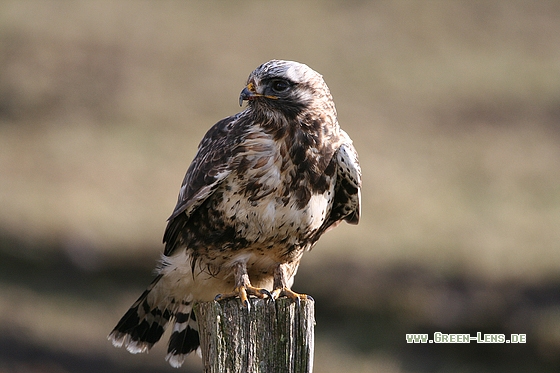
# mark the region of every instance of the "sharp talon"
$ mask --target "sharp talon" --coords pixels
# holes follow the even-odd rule
[[[262,288],[259,288],[251,287],[250,286],[245,288],[248,295],[252,295],[258,298],[263,299],[266,297],[271,297],[271,293],[266,289]]]
[[[249,309],[250,305],[249,300],[248,301],[249,296],[254,296],[258,298],[263,299],[266,297],[272,298],[272,294],[267,290],[263,288],[257,288],[249,285],[247,286],[243,286],[237,287],[230,293],[223,294],[219,294],[215,297],[215,301],[219,301],[230,298],[235,298],[239,297],[242,305]]]
[[[242,304],[247,308],[249,308],[248,298],[246,289],[245,287],[241,287],[240,289],[239,287],[239,296]]]
[[[274,289],[272,293],[272,297],[273,299],[277,299],[281,297],[286,297],[292,300],[297,302],[298,306],[300,305],[300,300],[303,299],[307,299],[311,298],[309,296],[305,294],[301,294],[294,292],[290,289],[286,288],[281,288],[277,289]]]

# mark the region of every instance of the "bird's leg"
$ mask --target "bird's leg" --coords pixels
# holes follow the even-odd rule
[[[233,292],[222,294],[218,294],[215,298],[216,302],[225,299],[239,297],[242,303],[245,307],[249,308],[248,296],[252,295],[262,299],[266,296],[270,298],[272,297],[269,291],[263,288],[252,287],[247,271],[246,264],[247,263],[239,262],[233,266],[235,285]]]
[[[272,294],[272,299],[277,299],[280,297],[284,296],[298,302],[302,299],[311,299],[311,297],[305,294],[300,294],[293,291],[288,287],[288,277],[287,272],[289,263],[279,264],[275,269],[274,274],[274,282]]]

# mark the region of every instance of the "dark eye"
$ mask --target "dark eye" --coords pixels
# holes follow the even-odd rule
[[[270,85],[273,91],[278,92],[283,92],[289,89],[291,85],[288,81],[283,80],[279,79],[275,79],[277,80],[273,80]]]

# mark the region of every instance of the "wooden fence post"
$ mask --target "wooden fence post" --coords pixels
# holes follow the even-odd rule
[[[314,300],[301,300],[300,304],[287,298],[281,298],[276,300],[249,298],[250,309],[243,307],[238,299],[230,299],[201,303],[194,307],[199,326],[199,332],[205,373],[269,373],[273,372],[300,373],[312,373],[314,346]]]

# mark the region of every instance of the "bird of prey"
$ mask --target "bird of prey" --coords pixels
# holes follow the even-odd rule
[[[304,64],[292,61],[272,60],[256,68],[249,76],[238,103],[248,102],[246,109],[215,124],[205,135],[183,181],[176,206],[168,221],[163,240],[165,248],[155,279],[121,319],[108,337],[116,347],[124,346],[132,353],[146,352],[160,339],[168,323],[173,323],[166,360],[174,367],[181,367],[186,355],[199,347],[198,329],[193,309],[195,303],[238,296],[247,308],[249,296],[276,298],[285,296],[295,299],[306,299],[306,295],[293,292],[291,287],[303,253],[311,249],[324,232],[344,221],[356,225],[360,219],[361,173],[357,153],[350,138],[339,126],[332,96],[321,75]]]

